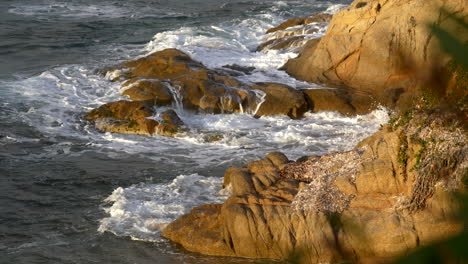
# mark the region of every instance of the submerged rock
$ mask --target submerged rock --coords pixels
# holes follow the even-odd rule
[[[263,258],[285,259],[293,252],[298,252],[305,263],[332,263],[348,260],[361,262],[391,259],[415,248],[460,232],[463,226],[449,217],[458,208],[449,192],[464,189],[463,176],[468,168],[468,151],[466,134],[458,128],[448,129],[440,125],[447,117],[435,117],[419,112],[411,121],[405,117],[389,127],[385,127],[362,142],[352,151],[305,158],[298,162],[291,162],[281,153],[271,153],[266,158],[249,163],[243,168],[231,168],[226,171],[223,186],[233,192],[223,205],[200,206],[167,226],[162,235],[180,244],[189,250],[206,254]],[[420,126],[420,120],[428,120],[424,125]],[[446,169],[440,164],[451,164]],[[435,167],[431,174],[426,172]]]

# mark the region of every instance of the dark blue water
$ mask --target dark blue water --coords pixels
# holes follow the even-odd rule
[[[102,103],[119,99],[118,84],[110,82],[98,73],[99,69],[145,54],[159,47],[172,46],[184,49],[196,58],[208,58],[205,63],[217,64],[219,60],[236,61],[238,56],[259,67],[266,65],[258,74],[267,78],[285,78],[280,73],[267,71],[281,62],[273,62],[275,54],[263,55],[249,52],[259,43],[258,34],[284,19],[323,11],[333,4],[350,2],[341,0],[325,1],[173,0],[99,1],[85,0],[63,1],[41,0],[0,0],[0,263],[253,263],[246,259],[211,257],[190,253],[159,237],[159,230],[133,231],[132,227],[145,226],[153,218],[166,222],[192,205],[183,198],[205,202],[215,201],[203,190],[218,183],[227,167],[242,165],[278,148],[294,158],[311,153],[321,153],[350,147],[350,137],[359,138],[375,129],[371,121],[363,124],[356,119],[343,118],[332,114],[312,116],[304,121],[293,121],[283,117],[256,119],[244,115],[222,116],[186,116],[195,132],[182,138],[144,137],[125,135],[100,134],[82,120],[83,114]],[[119,187],[132,198],[145,188],[154,189],[155,197],[142,196],[134,199],[149,200],[154,204],[141,203],[154,211],[147,214],[130,207],[128,215],[109,217],[109,207],[123,196],[105,201]],[[172,188],[186,188],[197,184],[201,187],[195,191],[191,189],[175,202],[160,194]],[[219,144],[206,143],[199,134],[214,132],[225,134],[227,139]],[[195,175],[208,181],[188,182],[180,175]],[[158,203],[166,206],[158,212],[155,208]],[[104,219],[108,219],[109,226],[102,227]],[[183,208],[168,212],[179,205]]]

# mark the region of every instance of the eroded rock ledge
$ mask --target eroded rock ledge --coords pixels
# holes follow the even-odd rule
[[[449,192],[459,190],[465,190],[464,179],[468,165],[468,150],[466,133],[452,124],[445,124],[454,117],[441,115],[431,115],[421,112],[403,116],[362,142],[353,151],[303,158],[297,162],[291,162],[282,153],[271,153],[264,159],[247,164],[245,168],[229,168],[224,177],[224,187],[231,189],[232,194],[224,204],[206,205],[195,208],[169,225],[162,235],[192,251],[213,255],[235,256],[282,259],[294,252],[300,252],[307,263],[332,263],[345,259],[363,262],[389,259],[417,247],[459,232],[463,226],[451,220],[450,215],[457,206]]]

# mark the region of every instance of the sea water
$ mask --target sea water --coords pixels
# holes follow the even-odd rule
[[[249,259],[212,257],[188,252],[160,237],[161,230],[170,222],[197,205],[223,202],[230,194],[221,188],[222,176],[229,166],[242,166],[273,151],[281,151],[293,160],[305,155],[321,155],[334,151],[350,150],[358,142],[378,129],[388,118],[385,110],[381,109],[364,116],[345,117],[333,112],[307,113],[301,120],[293,120],[285,116],[254,117],[249,113],[211,115],[188,112],[176,104],[172,106],[190,129],[174,138],[100,133],[82,118],[85,113],[107,102],[126,99],[119,94],[120,82],[112,82],[98,72],[102,69],[167,48],[178,48],[212,69],[234,64],[255,68],[253,72],[239,77],[244,82],[270,81],[288,84],[295,88],[315,88],[319,85],[297,81],[278,69],[290,58],[297,56],[292,50],[255,52],[256,47],[266,39],[265,31],[289,18],[320,12],[335,13],[351,1],[311,1],[187,0],[94,1],[14,0],[0,2],[0,263],[254,263]],[[317,38],[325,33],[326,23],[317,32],[305,38]]]

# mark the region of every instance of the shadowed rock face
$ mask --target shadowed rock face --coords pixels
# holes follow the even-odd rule
[[[440,126],[440,122],[448,117],[432,117],[420,112],[410,120],[401,119],[392,127],[388,126],[362,142],[352,152],[332,153],[322,157],[312,156],[299,162],[290,162],[282,153],[271,153],[264,159],[252,162],[241,168],[231,168],[226,171],[223,186],[231,190],[232,195],[224,204],[198,207],[170,224],[163,232],[163,236],[180,244],[189,250],[206,254],[280,259],[286,258],[293,252],[300,252],[305,263],[333,263],[346,259],[360,262],[390,259],[417,247],[459,232],[463,227],[449,218],[456,206],[449,192],[464,187],[460,178],[468,165],[467,135],[458,129],[448,130]],[[425,169],[437,167],[436,177],[428,176]],[[448,161],[450,165],[445,169],[440,166]],[[420,120],[428,120],[421,128]],[[407,157],[403,163],[401,157]]]
[[[432,61],[444,61],[436,39],[432,34],[426,24],[433,23],[451,29],[456,36],[459,28],[451,26],[439,9],[441,6],[456,14],[467,17],[466,0],[435,1],[417,0],[377,0],[375,1],[356,1],[348,8],[334,15],[331,21],[326,35],[322,38],[317,46],[306,47],[298,58],[290,60],[285,67],[287,72],[299,79],[337,87],[348,87],[360,91],[372,94],[378,101],[389,107],[406,108],[411,101],[411,97],[417,82],[402,65],[410,62],[412,67],[428,67]],[[459,35],[463,41],[468,41],[468,36]]]

